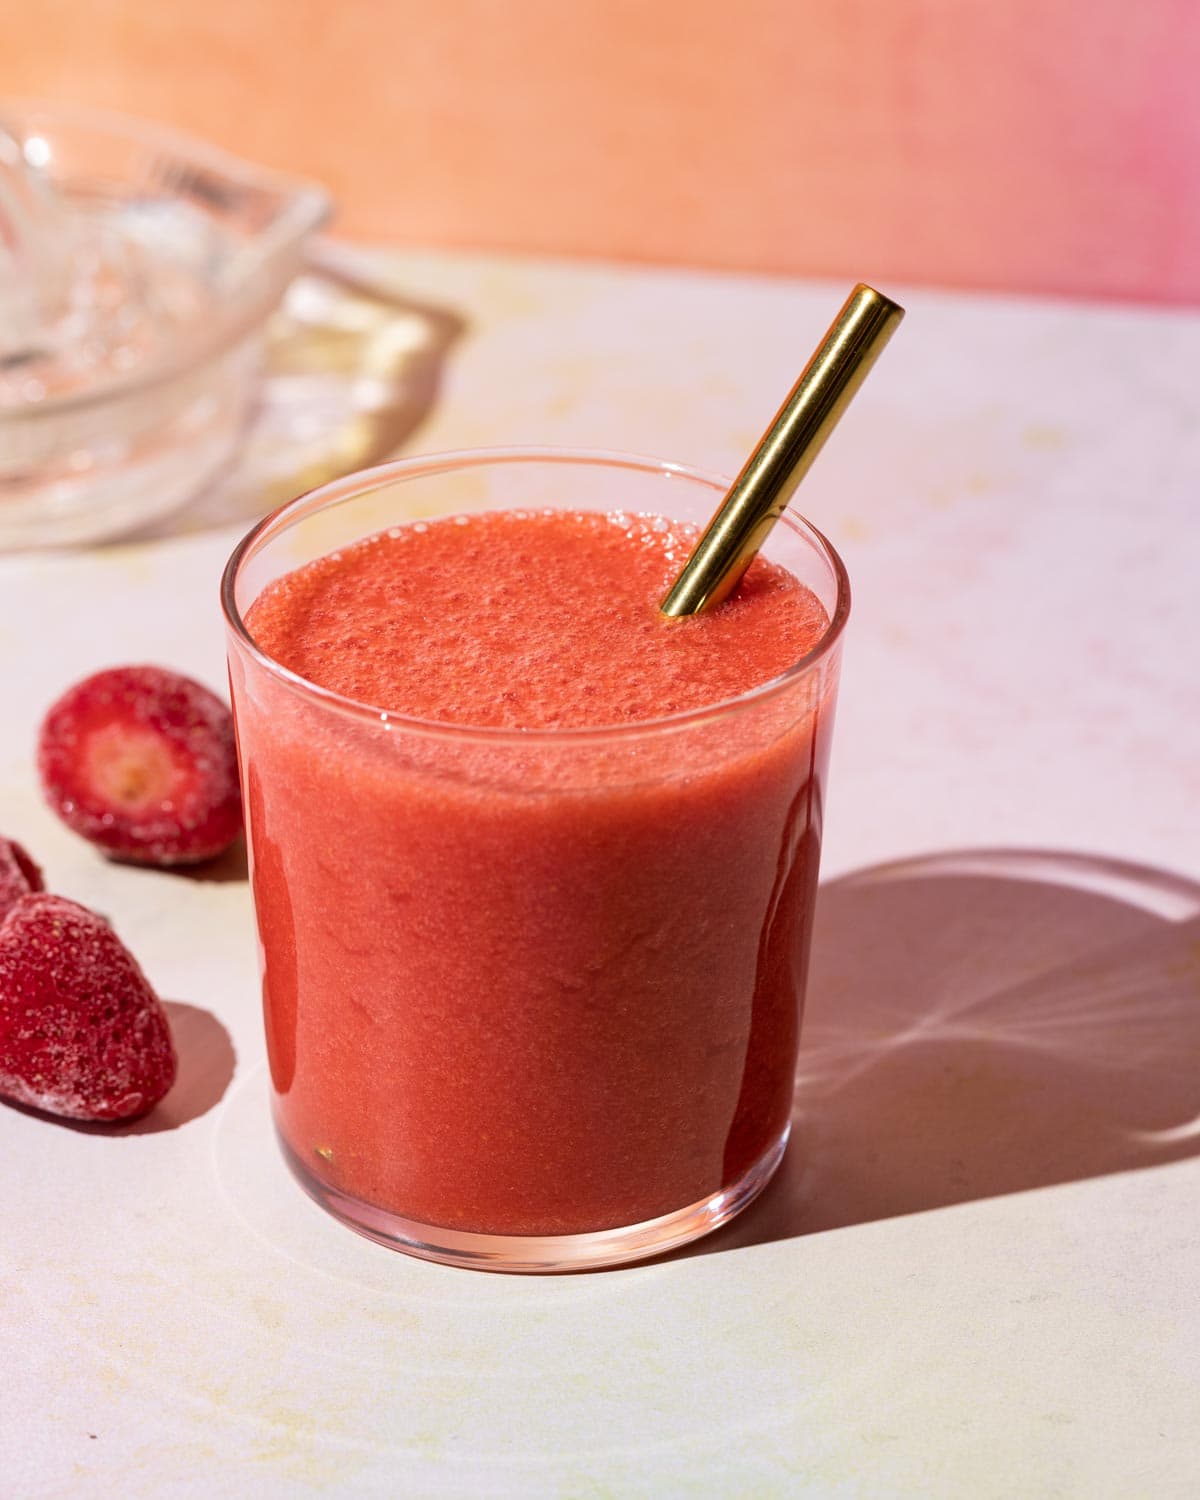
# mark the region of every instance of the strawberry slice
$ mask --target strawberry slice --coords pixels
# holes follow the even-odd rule
[[[21,1104],[69,1118],[98,1121],[126,1120],[146,1113],[165,1095],[175,1078],[176,1060],[165,1012],[136,962],[104,920],[82,906],[57,896],[37,892],[19,897],[0,925],[0,1094]]]
[[[21,895],[44,890],[44,884],[41,870],[18,843],[0,836],[0,921]]]
[[[241,831],[242,819],[232,715],[224,703],[207,689],[185,676],[153,666],[130,666],[99,672],[74,686],[48,710],[39,734],[38,767],[46,800],[70,827],[116,859],[160,867],[211,859],[229,846]]]

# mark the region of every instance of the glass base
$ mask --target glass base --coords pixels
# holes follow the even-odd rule
[[[319,1181],[281,1137],[279,1142],[289,1169],[310,1197],[346,1226],[383,1245],[425,1259],[459,1267],[510,1273],[550,1273],[600,1269],[662,1254],[710,1233],[748,1206],[766,1186],[780,1164],[787,1146],[788,1128],[741,1178],[719,1191],[680,1210],[635,1224],[587,1233],[547,1236],[494,1235],[456,1230],[416,1222],[349,1196]]]

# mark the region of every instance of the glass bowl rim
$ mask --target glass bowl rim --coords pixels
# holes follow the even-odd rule
[[[279,266],[331,217],[334,201],[324,186],[314,180],[261,166],[222,147],[176,127],[120,111],[80,103],[15,96],[0,100],[0,121],[13,130],[20,143],[43,121],[124,139],[207,170],[246,187],[257,187],[279,198],[279,214],[249,242],[259,249],[241,286],[217,300],[219,315],[202,321],[194,337],[165,354],[96,387],[70,391],[32,403],[0,408],[0,425],[53,421],[68,412],[113,404],[139,395],[148,387],[188,377],[216,361],[266,319],[282,297],[290,277],[279,274]],[[272,271],[269,288],[262,286],[264,271]]]

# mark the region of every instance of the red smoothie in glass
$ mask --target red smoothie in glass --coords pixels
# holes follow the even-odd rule
[[[269,1051],[279,1133],[303,1172],[334,1192],[420,1224],[490,1235],[569,1235],[640,1223],[694,1204],[744,1176],[787,1131],[819,847],[822,782],[836,673],[764,693],[734,714],[716,708],[778,678],[814,648],[829,625],[824,608],[791,574],[759,557],[732,599],[706,616],[668,623],[656,608],[695,534],[663,518],[537,510],[450,517],[386,530],[274,580],[247,611],[247,629],[260,650],[294,674],[372,710],[320,716],[283,689],[237,695]]]

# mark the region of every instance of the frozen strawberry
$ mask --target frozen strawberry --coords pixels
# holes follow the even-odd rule
[[[75,685],[51,707],[42,724],[38,746],[38,765],[45,797],[68,825],[116,859],[163,866],[204,861],[225,850],[238,835],[242,822],[232,717],[226,705],[205,687],[181,675],[150,665],[105,670]]]
[[[41,871],[20,845],[0,836],[0,923],[4,918],[5,914],[21,895],[44,890],[44,884]]]
[[[147,1112],[165,1095],[175,1078],[176,1061],[165,1012],[136,962],[104,920],[84,907],[54,895],[39,893],[20,896],[0,927],[0,1096],[68,1118],[102,1121],[126,1120]]]

